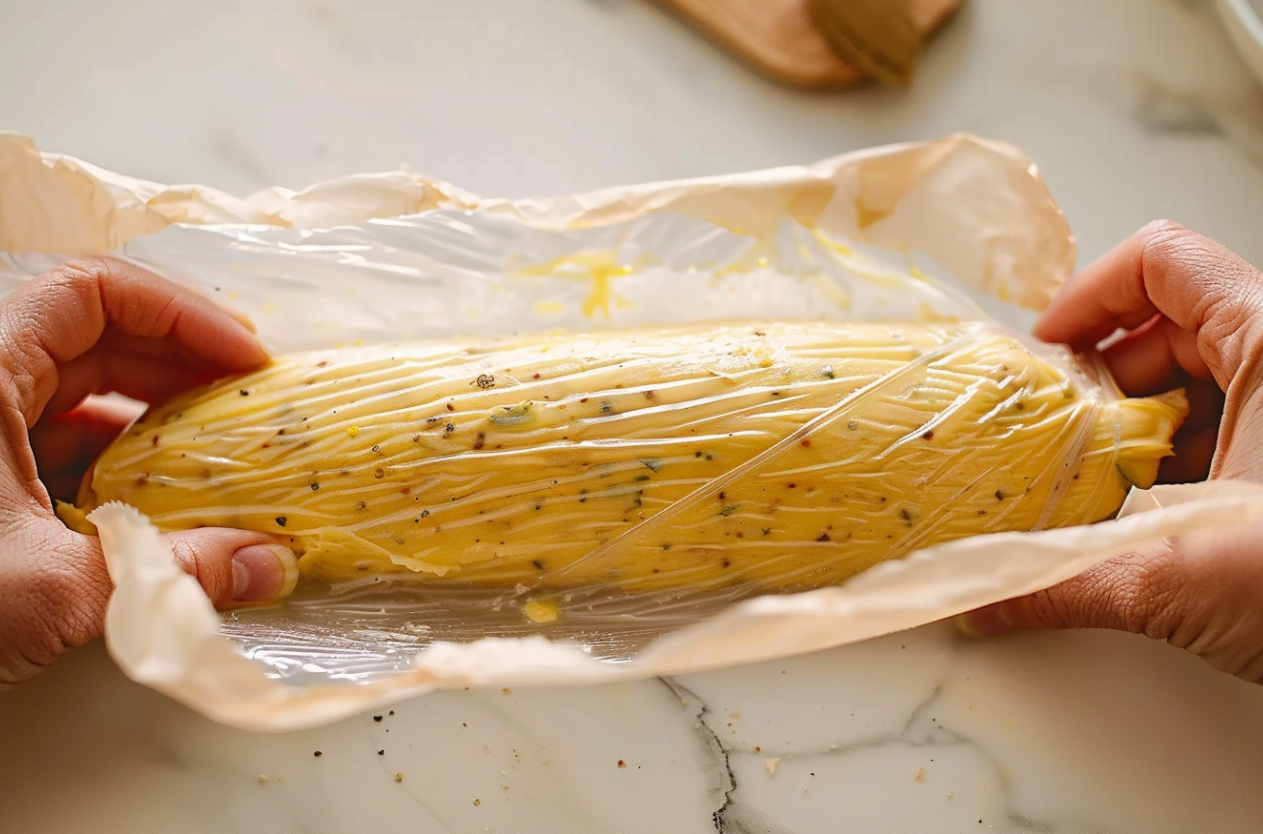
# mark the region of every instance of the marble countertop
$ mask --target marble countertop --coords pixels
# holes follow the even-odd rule
[[[910,94],[872,88],[827,94],[791,92],[753,76],[646,0],[399,2],[127,0],[111,4],[9,0],[0,4],[0,112],[4,127],[33,135],[43,147],[158,181],[204,182],[239,193],[403,164],[487,195],[517,196],[805,162],[852,148],[964,130],[1017,143],[1037,160],[1090,258],[1155,216],[1171,216],[1263,262],[1263,92],[1232,51],[1207,2],[1192,0],[972,0],[930,49]],[[99,645],[75,652],[31,683],[0,697],[0,829],[15,832],[602,832],[890,832],[1204,833],[1258,831],[1263,810],[1263,689],[1221,676],[1190,656],[1130,635],[1091,633],[1025,635],[985,644],[965,642],[941,624],[840,650],[722,672],[593,688],[438,693],[311,732],[258,736],[219,727],[121,676]]]

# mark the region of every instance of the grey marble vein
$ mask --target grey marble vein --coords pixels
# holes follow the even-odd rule
[[[857,751],[895,745],[942,748],[961,747],[975,752],[991,770],[999,787],[1005,812],[1002,821],[1010,831],[1034,834],[1112,834],[1106,830],[1095,827],[1086,827],[1079,821],[1071,822],[1072,828],[1063,827],[1051,821],[1038,819],[1021,813],[1014,808],[1013,787],[1007,775],[1007,769],[995,753],[977,741],[940,723],[932,714],[943,696],[944,684],[941,680],[925,700],[914,709],[900,732],[883,734],[816,755],[834,757],[847,755]],[[980,819],[979,824],[1000,822]]]
[[[1124,76],[1124,82],[1132,97],[1130,116],[1145,131],[1158,136],[1205,136],[1223,139],[1255,165],[1263,165],[1263,90],[1247,90],[1236,96],[1224,96],[1214,90],[1179,89],[1150,73],[1137,71]]]
[[[773,821],[757,809],[742,800],[738,793],[739,785],[731,761],[732,750],[722,742],[719,732],[706,720],[713,713],[707,703],[694,692],[668,677],[658,678],[680,702],[694,708],[697,738],[705,756],[711,764],[706,771],[715,777],[715,784],[708,792],[721,800],[711,817],[716,834],[794,834],[790,830]]]
[[[925,699],[912,709],[903,725],[898,730],[880,733],[845,745],[816,749],[777,749],[778,757],[784,762],[807,762],[814,759],[833,760],[860,752],[888,748],[966,749],[972,752],[984,763],[998,787],[1003,814],[998,817],[979,819],[977,824],[991,826],[985,830],[1009,832],[1013,834],[1118,834],[1081,819],[1048,820],[1025,814],[1015,808],[1014,788],[1007,775],[1007,768],[996,753],[983,744],[939,722],[933,713],[939,708],[947,675],[933,686]],[[670,678],[659,679],[680,700],[694,710],[698,741],[709,764],[705,771],[715,779],[710,791],[718,802],[713,818],[716,834],[798,834],[768,818],[744,799],[732,760],[735,751],[724,743],[718,729],[710,724],[715,715],[708,704],[696,693]]]
[[[367,51],[355,35],[352,20],[333,3],[326,0],[314,0],[308,4],[306,11],[310,20],[326,32],[335,44],[348,55],[358,58],[363,58]]]
[[[1203,97],[1171,89],[1151,76],[1139,75],[1136,80],[1136,94],[1132,114],[1133,119],[1146,130],[1161,134],[1205,134],[1224,137],[1225,132],[1219,120]]]

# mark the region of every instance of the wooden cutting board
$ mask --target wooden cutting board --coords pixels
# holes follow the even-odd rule
[[[705,34],[774,80],[799,87],[820,88],[854,84],[869,76],[841,58],[814,23],[810,12],[811,0],[656,0],[661,4],[685,17]],[[889,0],[893,3],[906,2],[913,24],[923,37],[929,36],[964,0]]]

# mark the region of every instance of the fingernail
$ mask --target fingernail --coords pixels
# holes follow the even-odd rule
[[[1009,617],[1004,607],[1000,605],[994,605],[956,616],[953,620],[953,624],[959,633],[971,639],[981,639],[1005,635],[1016,630],[1016,626]]]
[[[232,559],[234,600],[243,602],[279,599],[289,595],[293,591],[298,579],[297,561],[293,552],[284,546],[276,544],[260,544],[240,548],[233,555]]]

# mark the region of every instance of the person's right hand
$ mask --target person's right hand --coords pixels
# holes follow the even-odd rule
[[[1038,338],[1090,350],[1122,327],[1128,333],[1104,351],[1103,357],[1121,387],[1128,395],[1148,395],[1183,386],[1189,390],[1192,412],[1176,439],[1176,456],[1164,464],[1162,480],[1195,480],[1206,476],[1263,481],[1263,273],[1217,243],[1169,222],[1152,223],[1087,268],[1054,300],[1034,331]],[[1263,522],[1176,537],[1114,558],[1058,586],[962,615],[956,622],[966,634],[987,638],[1029,628],[1109,628],[1144,634],[1192,652],[1222,670],[1252,681],[1263,682]]]

